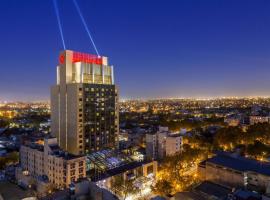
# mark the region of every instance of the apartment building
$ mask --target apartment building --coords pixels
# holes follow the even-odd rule
[[[269,123],[270,121],[270,116],[261,116],[253,115],[255,116],[250,116],[250,125],[253,125],[259,123]]]
[[[166,156],[170,156],[173,155],[182,150],[183,140],[183,138],[180,133],[173,133],[169,131],[168,127],[159,127],[159,130],[155,133],[146,134],[146,157],[151,160],[162,159]]]
[[[52,184],[58,188],[64,188],[69,186],[73,182],[77,181],[78,179],[86,177],[86,158],[83,156],[79,156],[73,155],[61,150],[57,143],[57,138],[44,138],[44,145],[33,143],[26,145],[22,145],[20,149],[20,167],[17,167],[16,174],[18,181],[23,181],[23,174],[36,180],[40,180],[41,177],[48,180],[48,182]]]

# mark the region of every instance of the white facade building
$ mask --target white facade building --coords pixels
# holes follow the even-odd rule
[[[270,117],[268,116],[250,116],[250,125],[253,125],[259,123],[269,123],[270,121]]]
[[[159,129],[157,133],[149,134],[146,135],[146,155],[148,159],[154,160],[158,159],[162,159],[166,156],[170,156],[182,150],[183,140],[182,136],[178,133],[173,133],[169,131],[167,127],[159,127]]]
[[[176,153],[181,151],[182,145],[182,137],[178,135],[174,136],[173,135],[166,138],[166,146],[165,144],[166,148],[166,156],[170,156],[175,154]]]

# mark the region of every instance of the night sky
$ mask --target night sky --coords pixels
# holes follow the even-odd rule
[[[270,96],[270,1],[265,0],[105,0],[77,0],[93,37],[100,54],[109,57],[110,64],[114,65],[116,82],[119,86],[121,98],[196,97],[247,96]],[[0,100],[49,100],[49,87],[56,83],[56,68],[59,51],[63,49],[52,0],[0,0],[0,64],[1,68],[0,89]],[[63,23],[63,31],[67,49],[91,53],[95,52],[86,33],[72,0],[58,0],[60,16]]]

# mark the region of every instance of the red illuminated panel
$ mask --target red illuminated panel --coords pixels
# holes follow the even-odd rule
[[[64,64],[65,60],[65,57],[62,53],[59,57],[59,62],[60,64]]]
[[[77,52],[73,52],[73,56],[72,61],[73,63],[78,62],[83,62],[88,63],[101,65],[102,63],[102,58],[97,56],[97,55],[88,54]]]

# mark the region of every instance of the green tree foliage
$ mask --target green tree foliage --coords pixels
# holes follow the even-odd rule
[[[5,128],[9,125],[9,121],[8,120],[0,119],[0,128]]]
[[[250,144],[247,146],[246,153],[251,157],[255,159],[257,159],[262,160],[267,158],[267,154],[268,156],[270,152],[270,148],[269,146],[264,144],[259,141],[255,141],[254,144]]]
[[[166,180],[161,180],[157,181],[157,182],[153,188],[152,186],[152,189],[154,192],[163,196],[169,195],[171,194],[173,190],[173,186],[172,186],[171,182],[170,182]]]
[[[195,129],[200,128],[205,126],[214,125],[219,125],[223,126],[224,124],[224,119],[222,118],[212,117],[202,120],[204,121],[193,120],[186,118],[182,120],[175,120],[163,117],[160,123],[162,126],[170,127],[168,128],[172,131],[178,131],[182,128],[191,129]]]
[[[1,171],[3,168],[4,170],[6,166],[10,164],[14,164],[18,162],[19,160],[19,156],[18,152],[13,152],[8,155],[9,156],[4,157],[0,157],[0,167]]]
[[[171,193],[175,194],[174,193],[185,190],[195,182],[194,176],[196,172],[196,165],[207,157],[207,152],[197,148],[192,148],[188,145],[184,145],[184,148],[182,152],[165,158],[161,164],[161,166],[158,175],[158,180],[157,185],[154,186],[154,190],[157,194],[161,194],[168,193],[169,189],[165,192],[162,188],[162,185],[165,185],[165,183],[169,182],[170,185],[173,186]],[[167,182],[163,182],[166,180]]]
[[[268,123],[258,123],[249,127],[248,131],[247,132],[249,135],[249,142],[255,142],[253,141],[258,140],[264,143],[270,143],[270,124]]]
[[[124,184],[124,180],[122,176],[117,175],[113,177],[111,183],[111,187],[113,192],[116,194],[122,190],[122,185]]]
[[[119,196],[120,196],[125,200],[129,195],[133,195],[139,193],[140,191],[134,184],[134,180],[127,179],[125,180],[122,175],[116,175],[118,176],[114,176],[111,183],[112,191]]]
[[[266,123],[260,123],[253,125],[248,128],[247,132],[243,132],[239,127],[229,127],[220,129],[214,138],[214,143],[219,147],[227,146],[230,150],[236,146],[240,144],[246,144],[244,145],[252,144],[256,141],[259,141],[265,144],[270,144],[270,124]]]
[[[243,138],[243,134],[242,130],[238,127],[229,127],[225,128],[219,129],[214,138],[214,144],[217,148],[221,148],[225,150],[232,150],[239,144],[241,144],[241,139]]]
[[[234,150],[234,148],[239,147],[240,147],[244,150],[247,155],[253,158],[263,160],[261,159],[266,159],[270,154],[270,124],[268,123],[259,123],[257,124],[252,125],[246,130],[248,131],[244,132],[238,127],[228,127],[220,129],[214,137],[214,146],[216,149],[229,150]]]

